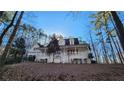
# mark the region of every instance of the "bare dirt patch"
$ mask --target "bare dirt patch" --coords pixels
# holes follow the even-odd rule
[[[104,64],[48,64],[34,63],[28,62],[30,63],[22,63],[18,64],[8,65],[4,67],[4,72],[3,72],[1,77],[0,80],[18,81],[120,81],[118,80],[123,81],[124,79],[124,65],[118,64],[108,64],[110,65]]]

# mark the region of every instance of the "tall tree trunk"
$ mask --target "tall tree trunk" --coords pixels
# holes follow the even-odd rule
[[[105,29],[107,30],[105,31],[107,36],[108,36],[109,43],[111,48],[111,51],[114,63],[118,62],[117,61],[116,56],[115,50],[114,52],[113,46],[111,40],[111,35],[107,34],[108,31],[109,33],[108,29],[108,25],[106,25]]]
[[[113,48],[111,40],[109,35],[108,34],[109,41],[110,39],[110,44],[112,55],[114,63],[116,63],[117,62],[116,55]]]
[[[47,37],[46,35],[45,38],[44,44],[46,45]]]
[[[110,32],[111,39],[112,38],[113,39],[113,43],[116,43],[114,44],[116,48],[117,51],[118,49],[118,52],[120,55],[119,59],[121,56],[122,60],[121,58],[120,60],[122,64],[124,60],[123,54],[121,50],[122,46],[121,47],[119,43],[121,42],[118,42],[117,36],[114,42],[114,39],[113,37]],[[112,23],[115,30],[116,30],[116,33],[118,36],[119,32],[115,24],[114,23],[113,19],[112,18],[110,14],[110,19]],[[119,36],[118,37],[119,39]],[[116,46],[116,44],[117,44],[117,45]]]
[[[91,34],[91,32],[89,30],[90,39],[93,50],[95,57],[96,61],[98,61],[97,56],[96,50],[94,44]]]
[[[114,51],[113,47],[110,36],[108,33],[109,32],[107,19],[106,18],[106,14],[105,16],[106,12],[105,11],[103,15],[104,23],[105,32],[108,38],[111,49],[111,51],[113,59],[112,62],[113,60],[115,64],[117,62],[116,55],[115,51]]]
[[[9,25],[5,28],[0,37],[0,46],[1,46],[4,35],[8,32],[9,28],[13,26],[13,24],[18,12],[16,11],[12,19],[12,20]]]
[[[117,38],[116,38],[114,42],[116,46],[116,49],[118,50],[118,54],[121,62],[123,64],[124,59],[123,54],[122,52],[118,41]],[[114,38],[113,39],[114,41]],[[116,45],[116,44],[117,44],[118,45]]]
[[[6,46],[3,54],[2,55],[0,64],[3,65],[4,65],[7,57],[8,52],[11,46],[17,31],[18,31],[18,28],[19,26],[24,13],[23,11],[22,11],[19,16],[17,20],[16,24],[12,33],[10,37]]]
[[[4,11],[0,11],[0,17],[3,15]]]
[[[103,48],[102,52],[103,56],[102,55],[103,64],[106,64],[106,58],[105,53]],[[103,46],[102,45],[102,47],[103,47]]]
[[[106,62],[108,65],[109,63],[107,51],[105,45],[104,39],[102,34],[101,33],[102,40],[102,44],[104,52],[105,56],[104,54]]]
[[[117,29],[117,34],[121,45],[124,52],[124,28],[122,23],[119,17],[115,11],[111,11],[111,15]]]
[[[97,60],[98,62],[96,63],[101,63],[100,56],[100,52],[99,54],[98,49],[96,49]]]
[[[54,63],[54,58],[55,54],[53,52],[53,62],[51,63]]]

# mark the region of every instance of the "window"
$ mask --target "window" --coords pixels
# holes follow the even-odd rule
[[[36,50],[36,48],[33,49]]]
[[[78,54],[78,49],[76,49],[76,53]]]
[[[74,39],[72,37],[70,40],[70,45],[74,45]]]
[[[75,50],[72,50],[72,54],[75,54]]]
[[[75,54],[75,50],[74,49],[72,50],[67,50],[67,53],[70,54]]]

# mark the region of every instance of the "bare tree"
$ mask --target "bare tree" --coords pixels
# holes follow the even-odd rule
[[[14,23],[14,21],[16,17],[18,12],[16,11],[13,17],[11,22],[10,23],[3,31],[0,37],[0,47],[2,43],[2,41],[4,36],[13,25]]]
[[[117,29],[116,32],[117,30],[117,34],[122,47],[122,48],[124,52],[124,28],[122,23],[119,17],[120,16],[118,16],[116,11],[111,11],[111,15]]]
[[[17,31],[18,31],[19,26],[24,13],[23,11],[22,11],[19,16],[17,20],[16,25],[15,25],[12,33],[9,39],[7,44],[3,53],[0,61],[2,62],[0,62],[1,66],[4,65],[7,57],[8,52],[12,44],[12,43]]]

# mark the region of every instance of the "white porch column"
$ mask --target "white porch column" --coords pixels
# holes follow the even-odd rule
[[[74,54],[77,54],[76,48],[75,46]]]

